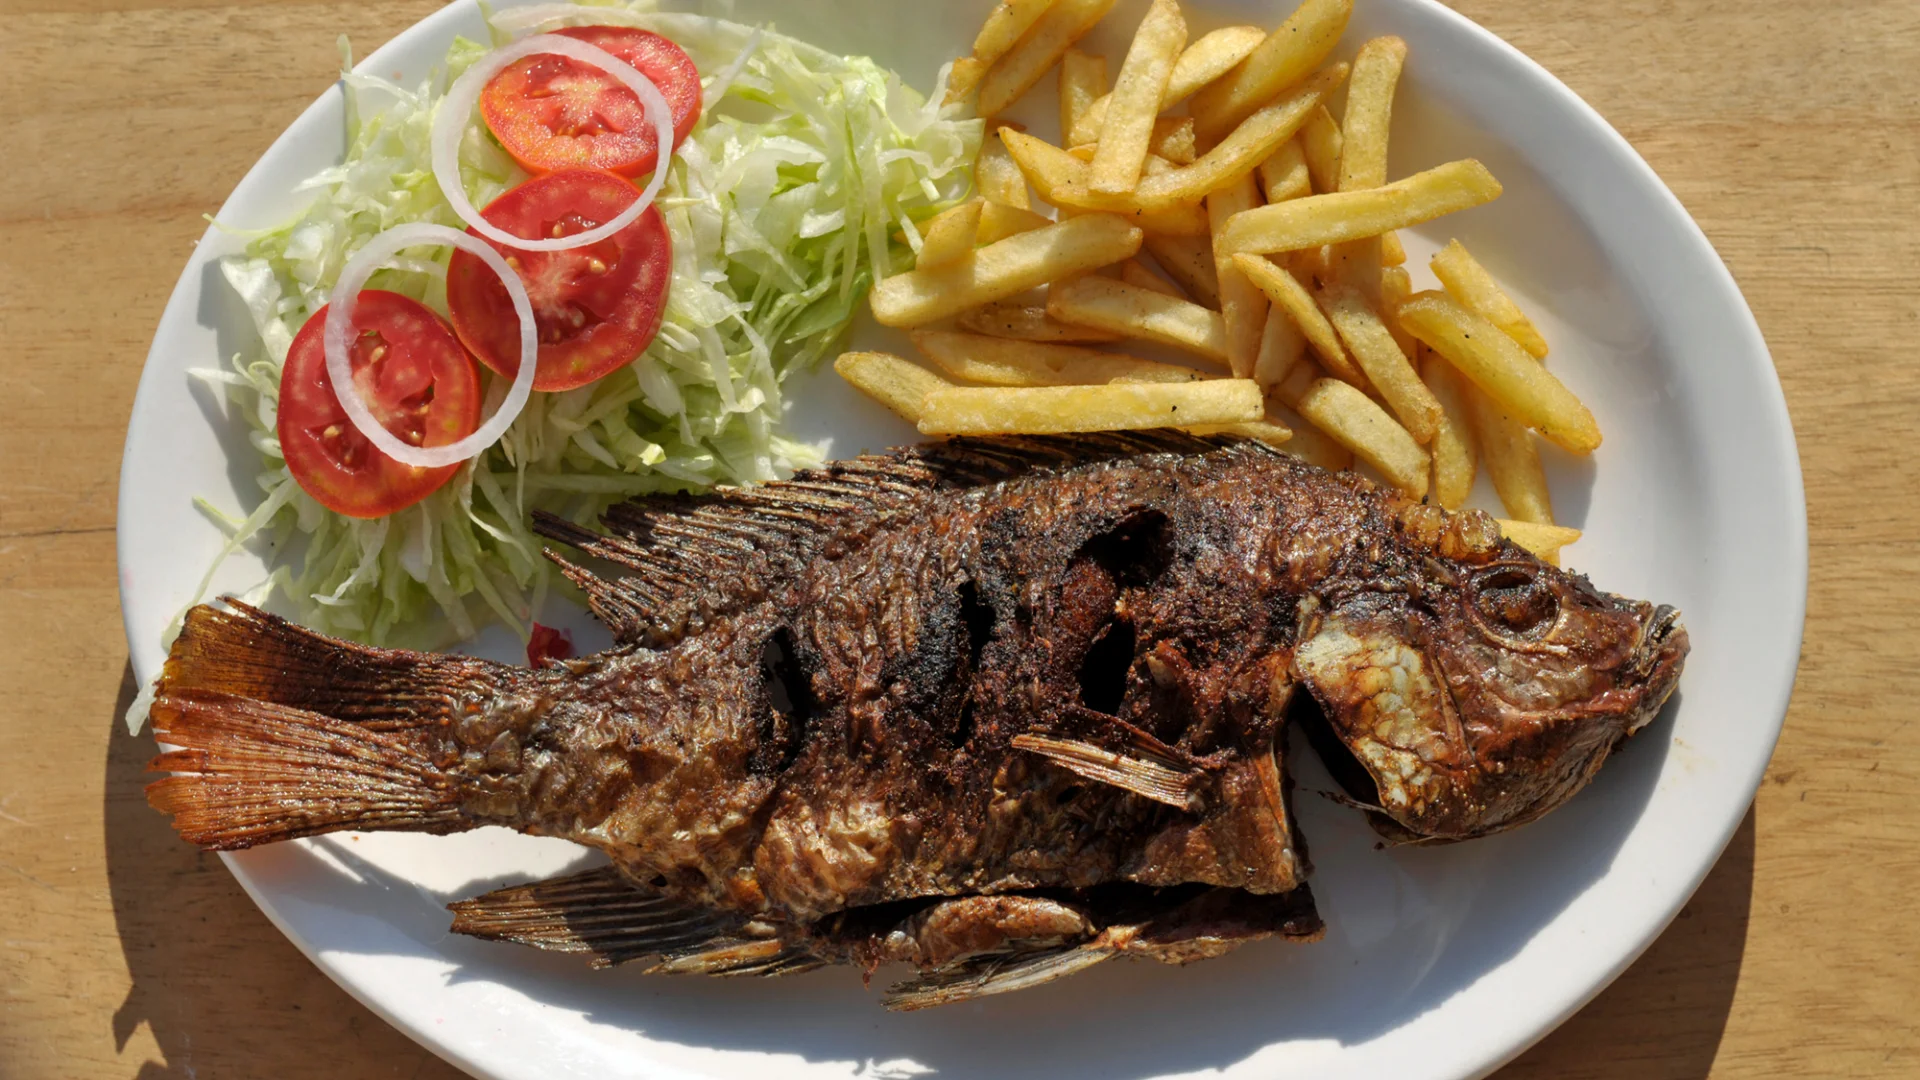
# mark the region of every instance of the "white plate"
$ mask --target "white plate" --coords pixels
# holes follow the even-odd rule
[[[231,870],[286,935],[354,996],[448,1060],[484,1077],[765,1076],[1149,1076],[1215,1070],[1236,1076],[1459,1077],[1491,1071],[1573,1012],[1637,957],[1692,893],[1740,822],[1779,732],[1797,661],[1807,578],[1803,495],[1789,421],[1764,343],[1730,276],[1681,206],[1619,135],[1557,80],[1504,43],[1430,0],[1363,0],[1347,42],[1397,32],[1412,48],[1392,132],[1396,176],[1468,154],[1484,160],[1507,188],[1497,203],[1415,231],[1412,267],[1449,235],[1461,236],[1536,316],[1553,347],[1552,368],[1593,408],[1608,437],[1590,463],[1554,455],[1548,466],[1561,518],[1588,531],[1569,559],[1605,589],[1680,605],[1694,645],[1677,701],[1566,808],[1514,834],[1437,850],[1377,851],[1359,817],[1303,792],[1298,812],[1318,866],[1313,885],[1330,930],[1317,946],[1261,944],[1186,969],[1112,964],[1038,991],[905,1016],[886,1014],[849,970],[759,983],[593,972],[572,958],[448,936],[444,902],[577,863],[578,848],[491,830],[451,837],[333,837],[230,856]],[[249,325],[210,263],[233,242],[210,230],[189,262],[161,320],[131,421],[122,478],[118,550],[132,662],[143,682],[158,672],[161,630],[189,594],[220,539],[188,502],[195,493],[232,505],[258,498],[243,487],[253,467],[237,424],[183,374],[239,349]],[[923,5],[864,0],[741,0],[742,19],[775,9],[779,25],[833,49],[868,52],[921,84],[972,37],[982,4]],[[289,189],[341,152],[341,92],[335,87],[302,115],[257,163],[218,216],[240,226],[275,222],[294,205]],[[793,421],[803,435],[834,435],[837,455],[909,440],[911,432],[826,377],[805,390]],[[480,33],[478,10],[465,1],[434,14],[367,58],[364,70],[416,79],[441,58],[451,35]],[[1271,22],[1270,0],[1195,3],[1196,32],[1228,21]],[[1117,62],[1142,0],[1110,16],[1102,47]],[[231,588],[259,580],[260,562],[239,558],[221,578]],[[1327,786],[1314,764],[1304,764],[1302,789]]]

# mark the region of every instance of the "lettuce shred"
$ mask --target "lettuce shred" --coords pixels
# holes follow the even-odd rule
[[[675,157],[659,200],[675,247],[670,296],[659,337],[632,364],[580,389],[535,397],[503,439],[421,503],[376,521],[346,518],[318,504],[290,477],[274,431],[280,371],[293,335],[321,305],[345,262],[372,236],[399,223],[425,221],[460,227],[431,174],[428,132],[444,87],[490,46],[458,39],[436,76],[412,88],[346,70],[347,148],[343,160],[299,185],[313,201],[291,221],[248,235],[245,253],[224,259],[222,271],[251,314],[260,344],[225,370],[195,373],[223,387],[260,457],[257,507],[242,519],[200,503],[229,533],[226,553],[263,541],[282,557],[250,598],[282,597],[301,621],[324,632],[378,644],[438,645],[474,635],[480,623],[496,619],[524,636],[554,580],[527,521],[536,508],[585,524],[614,502],[642,493],[768,481],[818,461],[819,448],[782,437],[783,380],[834,350],[873,280],[909,266],[913,225],[966,195],[982,125],[917,94],[868,58],[838,56],[769,30],[700,16],[663,14],[630,5],[539,4],[491,16],[497,41],[569,24],[618,23],[651,29],[680,43],[703,73],[707,111]],[[461,162],[471,197],[480,206],[526,177],[477,121],[462,141]],[[446,253],[421,249],[376,274],[369,286],[402,292],[444,313]],[[485,372],[490,413],[509,383]]]

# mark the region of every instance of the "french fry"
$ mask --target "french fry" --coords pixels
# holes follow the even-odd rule
[[[1468,309],[1485,318],[1511,337],[1537,360],[1548,356],[1548,345],[1533,324],[1476,259],[1455,239],[1432,258],[1430,267],[1448,294]]]
[[[990,65],[1012,49],[1019,40],[1046,12],[1056,0],[1004,0],[988,15],[973,45],[973,58]]]
[[[1233,70],[1195,94],[1189,106],[1204,140],[1224,133],[1318,68],[1337,45],[1351,14],[1352,0],[1306,0]]]
[[[1252,378],[1259,353],[1268,304],[1265,294],[1237,268],[1230,257],[1219,257],[1220,247],[1216,242],[1216,270],[1230,366],[1236,377]],[[1210,194],[1206,203],[1209,219],[1216,237],[1234,215],[1261,204],[1254,175],[1248,174]]]
[[[855,387],[909,421],[917,424],[922,420],[924,399],[933,391],[950,388],[952,384],[919,364],[888,353],[872,352],[847,352],[837,358],[834,365],[836,372]]]
[[[978,435],[1008,433],[1052,433],[1146,429],[1158,427],[1249,422],[1264,418],[1264,402],[1257,386],[1250,380],[1219,379],[1184,383],[1114,383],[1100,386],[1008,387],[959,387],[937,390],[925,395],[919,427],[923,434]]]
[[[983,200],[975,243],[981,246],[985,246],[1019,233],[1030,231],[1053,224],[1052,220],[1034,212],[990,200]]]
[[[1098,152],[1090,164],[1088,185],[1094,192],[1114,193],[1131,192],[1140,180],[1154,122],[1175,64],[1186,44],[1187,28],[1176,0],[1153,0],[1131,43],[1110,95],[1108,113],[1098,141]]]
[[[1366,386],[1365,376],[1348,355],[1335,329],[1320,310],[1311,293],[1289,271],[1262,257],[1250,255],[1237,255],[1233,259],[1242,272],[1265,293],[1272,304],[1290,316],[1329,373],[1344,381],[1357,386]]]
[[[1290,314],[1276,306],[1270,306],[1265,318],[1260,345],[1253,376],[1262,387],[1272,387],[1282,381],[1303,358],[1306,345],[1305,338]]]
[[[1007,52],[992,63],[979,84],[978,115],[991,117],[1005,110],[1036,84],[1053,65],[1113,7],[1115,0],[1055,0]]]
[[[1560,566],[1560,550],[1581,538],[1582,531],[1571,527],[1496,518],[1502,536],[1553,566]]]
[[[1009,302],[988,303],[963,313],[956,319],[959,326],[977,333],[1016,340],[1057,343],[1102,343],[1123,340],[1123,335],[1059,322],[1048,316],[1043,306]]]
[[[1156,262],[1186,293],[1188,297],[1202,306],[1217,310],[1220,304],[1217,274],[1209,239],[1205,237],[1173,236],[1149,232],[1142,244]]]
[[[967,56],[955,60],[949,74],[948,87],[944,100],[949,104],[960,101],[973,93],[987,72],[988,65],[975,57]]]
[[[1129,259],[1120,264],[1120,280],[1128,284],[1184,300],[1189,299],[1177,285],[1153,273],[1135,259]]]
[[[1338,191],[1342,145],[1342,134],[1330,111],[1322,104],[1314,110],[1302,128],[1299,137],[1315,191],[1324,194]]]
[[[1184,428],[1189,434],[1205,436],[1219,434],[1234,435],[1257,440],[1284,450],[1293,437],[1293,430],[1281,423],[1276,422],[1271,411],[1265,419],[1234,424],[1200,425]]]
[[[883,325],[902,327],[916,326],[993,301],[1004,299],[1067,275],[1094,269],[1136,254],[1142,242],[1142,232],[1112,215],[1090,213],[1007,238],[973,252],[954,263],[931,270],[917,270],[889,277],[873,287],[868,297],[875,319]]]
[[[975,197],[946,210],[926,222],[916,265],[917,269],[933,269],[950,264],[972,253],[974,249],[985,199]]]
[[[1398,236],[1397,232],[1389,231],[1381,235],[1382,261],[1386,267],[1397,267],[1403,265],[1407,259],[1407,254],[1403,245]]]
[[[1254,26],[1233,26],[1212,31],[1187,46],[1176,63],[1157,112],[1164,112],[1234,68],[1266,38],[1265,32]],[[1094,102],[1071,131],[1069,140],[1075,143],[1091,143],[1099,141],[1109,106],[1109,97],[1102,97]]]
[[[1298,130],[1321,98],[1345,78],[1346,64],[1337,64],[1327,68],[1252,115],[1194,163],[1160,175],[1148,175],[1130,192],[1101,192],[1081,183],[1061,186],[1050,201],[1094,209],[1118,212],[1132,210],[1156,211],[1186,205],[1250,173]]]
[[[1445,164],[1373,189],[1310,196],[1252,210],[1236,217],[1225,232],[1232,251],[1265,253],[1288,251],[1373,237],[1389,230],[1406,227],[1489,202],[1500,194],[1501,185],[1477,160],[1467,159]]]
[[[980,194],[989,201],[1024,210],[1031,210],[1031,205],[1026,178],[1018,165],[1013,161],[1001,139],[992,136],[995,131],[1011,128],[1016,131],[1022,130],[1018,125],[1003,122],[996,128],[989,124],[990,130],[975,161],[975,181]]]
[[[1006,148],[1043,200],[1063,208],[1088,209],[1085,195],[1077,202],[1068,202],[1062,193],[1075,188],[1085,194],[1088,165],[1068,152],[1030,135],[1002,127],[1001,136]],[[1208,231],[1204,210],[1196,202],[1153,211],[1112,211],[1147,230],[1172,235],[1199,235]],[[1152,161],[1149,157],[1147,171],[1152,172]]]
[[[1300,136],[1296,134],[1259,165],[1258,171],[1263,192],[1268,204],[1310,195],[1312,191],[1310,174],[1301,144]]]
[[[1401,266],[1389,266],[1382,269],[1380,288],[1380,311],[1396,343],[1409,358],[1415,357],[1420,347],[1416,339],[1401,326],[1398,317],[1398,307],[1412,295],[1411,278],[1407,271]]]
[[[1157,175],[1170,169],[1154,167],[1156,157],[1168,165],[1186,165],[1195,161],[1197,153],[1191,119],[1186,117],[1161,117],[1155,119],[1148,146],[1149,150],[1143,170],[1144,175]],[[1098,152],[1098,142],[1071,146],[1067,152],[1077,159],[1091,163]]]
[[[1601,445],[1602,434],[1590,411],[1578,398],[1513,340],[1493,324],[1443,293],[1426,292],[1417,295],[1400,306],[1397,317],[1409,332],[1443,356],[1517,421],[1540,431],[1545,437],[1573,453],[1587,453]]]
[[[1112,382],[1191,382],[1206,378],[1201,372],[1177,365],[1162,363],[1075,346],[1038,343],[943,331],[915,331],[912,335],[916,347],[948,375],[968,382],[999,386],[1040,386],[1100,384]]]
[[[1105,56],[1084,53],[1077,49],[1069,49],[1062,58],[1059,69],[1059,85],[1058,90],[1061,130],[1064,138],[1075,129],[1085,111],[1107,92],[1107,62]]]
[[[1384,270],[1379,237],[1366,237],[1333,245],[1328,250],[1331,260],[1327,273],[1319,276],[1337,281],[1359,290],[1369,303],[1378,309],[1382,305],[1381,286]]]
[[[1228,365],[1226,326],[1221,314],[1180,299],[1110,279],[1086,276],[1049,290],[1047,313],[1059,321],[1097,328],[1179,348],[1223,366]]]
[[[1352,466],[1352,453],[1291,410],[1270,401],[1268,415],[1271,422],[1284,426],[1290,431],[1291,435],[1283,450],[1310,463],[1331,471],[1342,471]]]
[[[1550,525],[1553,520],[1551,497],[1532,432],[1479,390],[1469,385],[1467,389],[1467,412],[1483,462],[1506,511],[1511,518]]]
[[[1432,493],[1436,502],[1447,510],[1459,510],[1471,493],[1478,464],[1478,456],[1467,400],[1470,387],[1464,385],[1458,373],[1441,357],[1424,350],[1422,373],[1429,389],[1441,408],[1441,419],[1430,447],[1433,461]]]
[[[1333,378],[1318,377],[1308,365],[1300,365],[1275,389],[1280,398],[1321,431],[1378,470],[1389,483],[1414,499],[1425,497],[1429,482],[1429,463],[1426,451],[1373,400],[1352,386]]]
[[[1393,95],[1408,51],[1404,40],[1390,36],[1371,39],[1363,44],[1353,63],[1343,120],[1338,190],[1345,192],[1378,187],[1386,183],[1388,135]]]
[[[1318,297],[1321,308],[1372,385],[1414,440],[1424,446],[1433,442],[1441,417],[1441,408],[1405,353],[1398,347],[1381,318],[1358,289],[1346,284],[1331,284],[1320,290]]]

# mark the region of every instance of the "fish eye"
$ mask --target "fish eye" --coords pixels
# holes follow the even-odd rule
[[[1479,614],[1497,629],[1520,634],[1530,634],[1553,622],[1560,612],[1558,595],[1526,568],[1507,565],[1488,568],[1473,581],[1472,602]]]

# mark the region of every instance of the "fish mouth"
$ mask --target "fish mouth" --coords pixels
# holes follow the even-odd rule
[[[1671,605],[1658,605],[1645,622],[1632,667],[1635,674],[1648,685],[1639,714],[1628,729],[1630,735],[1656,716],[1677,686],[1685,658],[1690,650],[1690,638],[1680,622],[1680,611]]]

